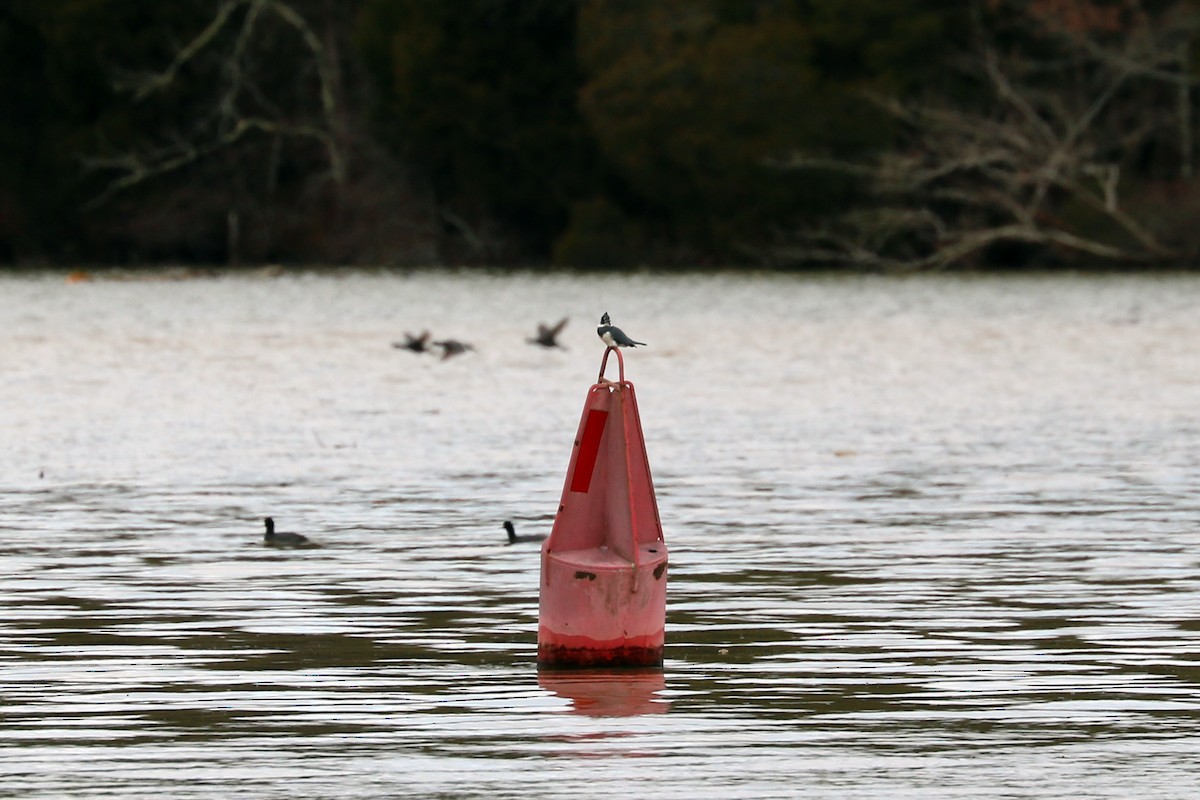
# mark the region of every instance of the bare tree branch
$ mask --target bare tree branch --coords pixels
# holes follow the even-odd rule
[[[1182,255],[1158,237],[1152,226],[1121,204],[1121,158],[1172,130],[1172,114],[1138,102],[1146,87],[1186,85],[1178,41],[1190,41],[1200,27],[1193,13],[1155,27],[1143,20],[1133,36],[1103,39],[1076,32],[1049,31],[1059,50],[998,50],[978,15],[973,59],[966,62],[990,101],[974,109],[906,103],[895,97],[868,95],[867,99],[899,121],[908,133],[902,146],[858,163],[798,152],[772,162],[777,169],[830,170],[859,179],[869,205],[794,232],[793,242],[774,249],[775,258],[806,258],[886,269],[940,269],[976,257],[1000,243],[1017,243],[1104,260],[1136,261],[1177,259]],[[1184,164],[1190,164],[1190,123],[1179,129]],[[1178,115],[1190,118],[1190,97],[1180,95]],[[1036,59],[1029,52],[1051,52]],[[1030,19],[1031,31],[1043,23]]]
[[[163,72],[146,76],[135,81],[129,81],[129,86],[118,84],[117,89],[131,89],[135,102],[144,100],[150,95],[163,90],[172,84],[182,68],[196,57],[199,52],[212,43],[225,26],[236,9],[243,0],[225,0],[219,7],[212,21],[190,42],[177,52],[176,56]]]
[[[214,51],[219,59],[221,79],[218,93],[208,114],[199,109],[189,134],[175,137],[170,146],[145,146],[130,152],[81,158],[85,169],[113,174],[104,189],[87,203],[86,208],[98,208],[120,192],[198,163],[258,132],[272,135],[276,163],[279,138],[298,138],[319,141],[326,154],[330,176],[337,186],[345,183],[346,168],[337,118],[335,71],[325,47],[310,24],[286,0],[223,0],[209,23],[177,51],[173,59],[161,72],[116,81],[117,90],[129,92],[134,102],[143,102],[178,85],[184,67],[197,61],[202,52]],[[296,32],[313,62],[318,79],[317,106],[311,122],[299,121],[281,109],[248,75],[255,64],[271,57],[255,45],[255,39],[269,14]],[[237,11],[244,10],[236,30]]]

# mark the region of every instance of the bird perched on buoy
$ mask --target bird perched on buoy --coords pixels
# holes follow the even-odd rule
[[[415,353],[424,353],[428,351],[429,340],[431,335],[428,330],[424,330],[419,336],[415,336],[407,332],[404,333],[405,341],[401,342],[393,342],[392,347],[399,349],[407,349]]]
[[[606,312],[601,316],[600,325],[597,329],[597,334],[608,347],[627,347],[646,346],[644,342],[634,341],[619,328],[611,325],[610,315]]]
[[[445,360],[457,355],[463,354],[469,351],[474,351],[475,349],[473,345],[453,339],[447,339],[433,342],[433,345],[442,349],[442,359]]]
[[[524,542],[539,542],[544,540],[546,536],[538,535],[517,535],[512,522],[507,520],[503,524],[504,529],[506,530],[508,538],[508,544],[512,544]]]
[[[553,326],[548,326],[539,322],[537,333],[535,337],[527,339],[527,343],[538,345],[548,348],[561,347],[558,342],[557,338],[567,323],[569,318],[563,318]]]
[[[273,517],[265,517],[264,522],[265,526],[264,545],[279,547],[312,547],[316,545],[303,535],[289,532],[276,532]]]

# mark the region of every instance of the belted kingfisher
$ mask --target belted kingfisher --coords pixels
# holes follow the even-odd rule
[[[606,312],[601,316],[600,325],[597,329],[597,333],[604,343],[611,347],[634,347],[639,345],[646,346],[643,342],[634,341],[629,337],[620,329],[610,324],[610,315]]]

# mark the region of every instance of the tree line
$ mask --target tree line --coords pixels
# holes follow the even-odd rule
[[[914,270],[1067,265],[1190,266],[1200,248],[1200,186],[1195,175],[1198,0],[454,0],[0,0],[0,264],[334,264],[729,265]]]

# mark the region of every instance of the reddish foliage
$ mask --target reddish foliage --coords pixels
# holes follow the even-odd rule
[[[1031,12],[1050,26],[1059,27],[1073,33],[1113,33],[1121,31],[1126,27],[1131,4],[1129,0],[1107,3],[1098,3],[1091,0],[1034,0],[1031,5]]]
[[[1131,15],[1136,9],[1136,3],[1131,0],[1034,0],[1028,0],[1026,10],[1028,14],[1045,27],[1074,34],[1117,33],[1128,29]],[[989,0],[989,7],[999,9],[1008,4],[1009,0]]]

